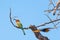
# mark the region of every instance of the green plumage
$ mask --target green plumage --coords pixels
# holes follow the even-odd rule
[[[16,22],[17,26],[17,28],[19,28],[23,31],[24,35],[25,35],[25,34],[22,23],[18,22]]]

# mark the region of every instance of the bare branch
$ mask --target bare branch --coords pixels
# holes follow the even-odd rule
[[[51,1],[53,0],[49,0],[50,2],[50,6],[51,4],[55,7],[52,9],[50,10],[46,10],[43,12],[48,12],[49,13],[53,11],[53,15],[55,15],[57,10],[60,10],[59,6],[60,4],[60,0],[58,0],[58,3],[57,1],[56,6],[54,6],[53,2]]]
[[[53,11],[53,8],[52,10],[45,10],[44,12],[52,13],[50,12]]]
[[[10,14],[9,18],[10,16],[10,21],[15,28],[17,26],[15,25],[14,25],[13,21],[12,23],[11,12],[11,7],[10,10]]]
[[[44,23],[36,27],[39,27],[44,26],[53,22],[55,22],[60,21],[60,19],[55,19],[57,20],[53,20],[49,22]]]
[[[60,8],[56,9],[52,8],[54,9],[50,9],[43,11],[45,12],[49,12],[49,13],[53,11],[54,10],[60,10]]]
[[[53,0],[48,0],[50,1],[49,5],[49,7],[52,3],[53,7],[55,7],[52,1]]]
[[[51,22],[52,20],[49,16],[45,14],[49,19]],[[56,25],[52,22],[52,23],[56,29]]]
[[[57,20],[60,15],[60,10],[59,13],[58,13],[56,18]]]

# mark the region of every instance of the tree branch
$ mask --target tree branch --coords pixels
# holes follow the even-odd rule
[[[49,22],[44,23],[36,27],[46,26],[45,25],[55,22],[60,21],[60,19],[56,19],[58,20],[53,20]]]
[[[48,38],[44,36],[39,32],[35,32],[33,31],[38,30],[36,26],[34,25],[30,25],[30,27],[29,27],[34,33],[37,39],[42,40],[50,40]]]
[[[49,16],[45,14],[49,19],[51,22],[52,20]],[[52,22],[52,23],[56,29],[56,25]]]
[[[15,28],[17,26],[15,25],[14,25],[13,21],[12,23],[11,12],[11,7],[10,10],[10,14],[9,18],[10,16],[10,21]]]
[[[50,1],[49,5],[51,5],[52,3],[53,7],[55,7],[52,1],[53,0],[48,0]]]

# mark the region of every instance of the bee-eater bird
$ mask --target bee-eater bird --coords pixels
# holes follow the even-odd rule
[[[22,23],[19,21],[21,20],[15,19],[16,21],[17,28],[21,29],[23,31],[24,35],[25,35],[25,34]]]

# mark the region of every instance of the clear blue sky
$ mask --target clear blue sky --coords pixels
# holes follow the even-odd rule
[[[49,21],[49,19],[43,14],[47,14],[43,11],[48,8],[48,0],[0,0],[0,40],[38,40],[35,36],[33,32],[29,29],[30,30],[25,30],[26,35],[23,35],[23,32],[21,30],[14,27],[13,26],[10,22],[9,17],[9,8],[12,8],[12,15],[14,16],[18,16],[18,17],[21,21],[21,22],[23,25],[23,27],[29,27],[30,24],[38,26],[36,25],[38,25],[45,22]],[[41,31],[42,35],[46,36],[51,40],[60,40],[60,26],[59,28],[52,30],[47,33],[42,32]],[[55,27],[51,24],[50,25],[46,25],[46,26],[40,28],[49,27]],[[53,19],[54,19],[54,17],[50,12],[49,16]]]

